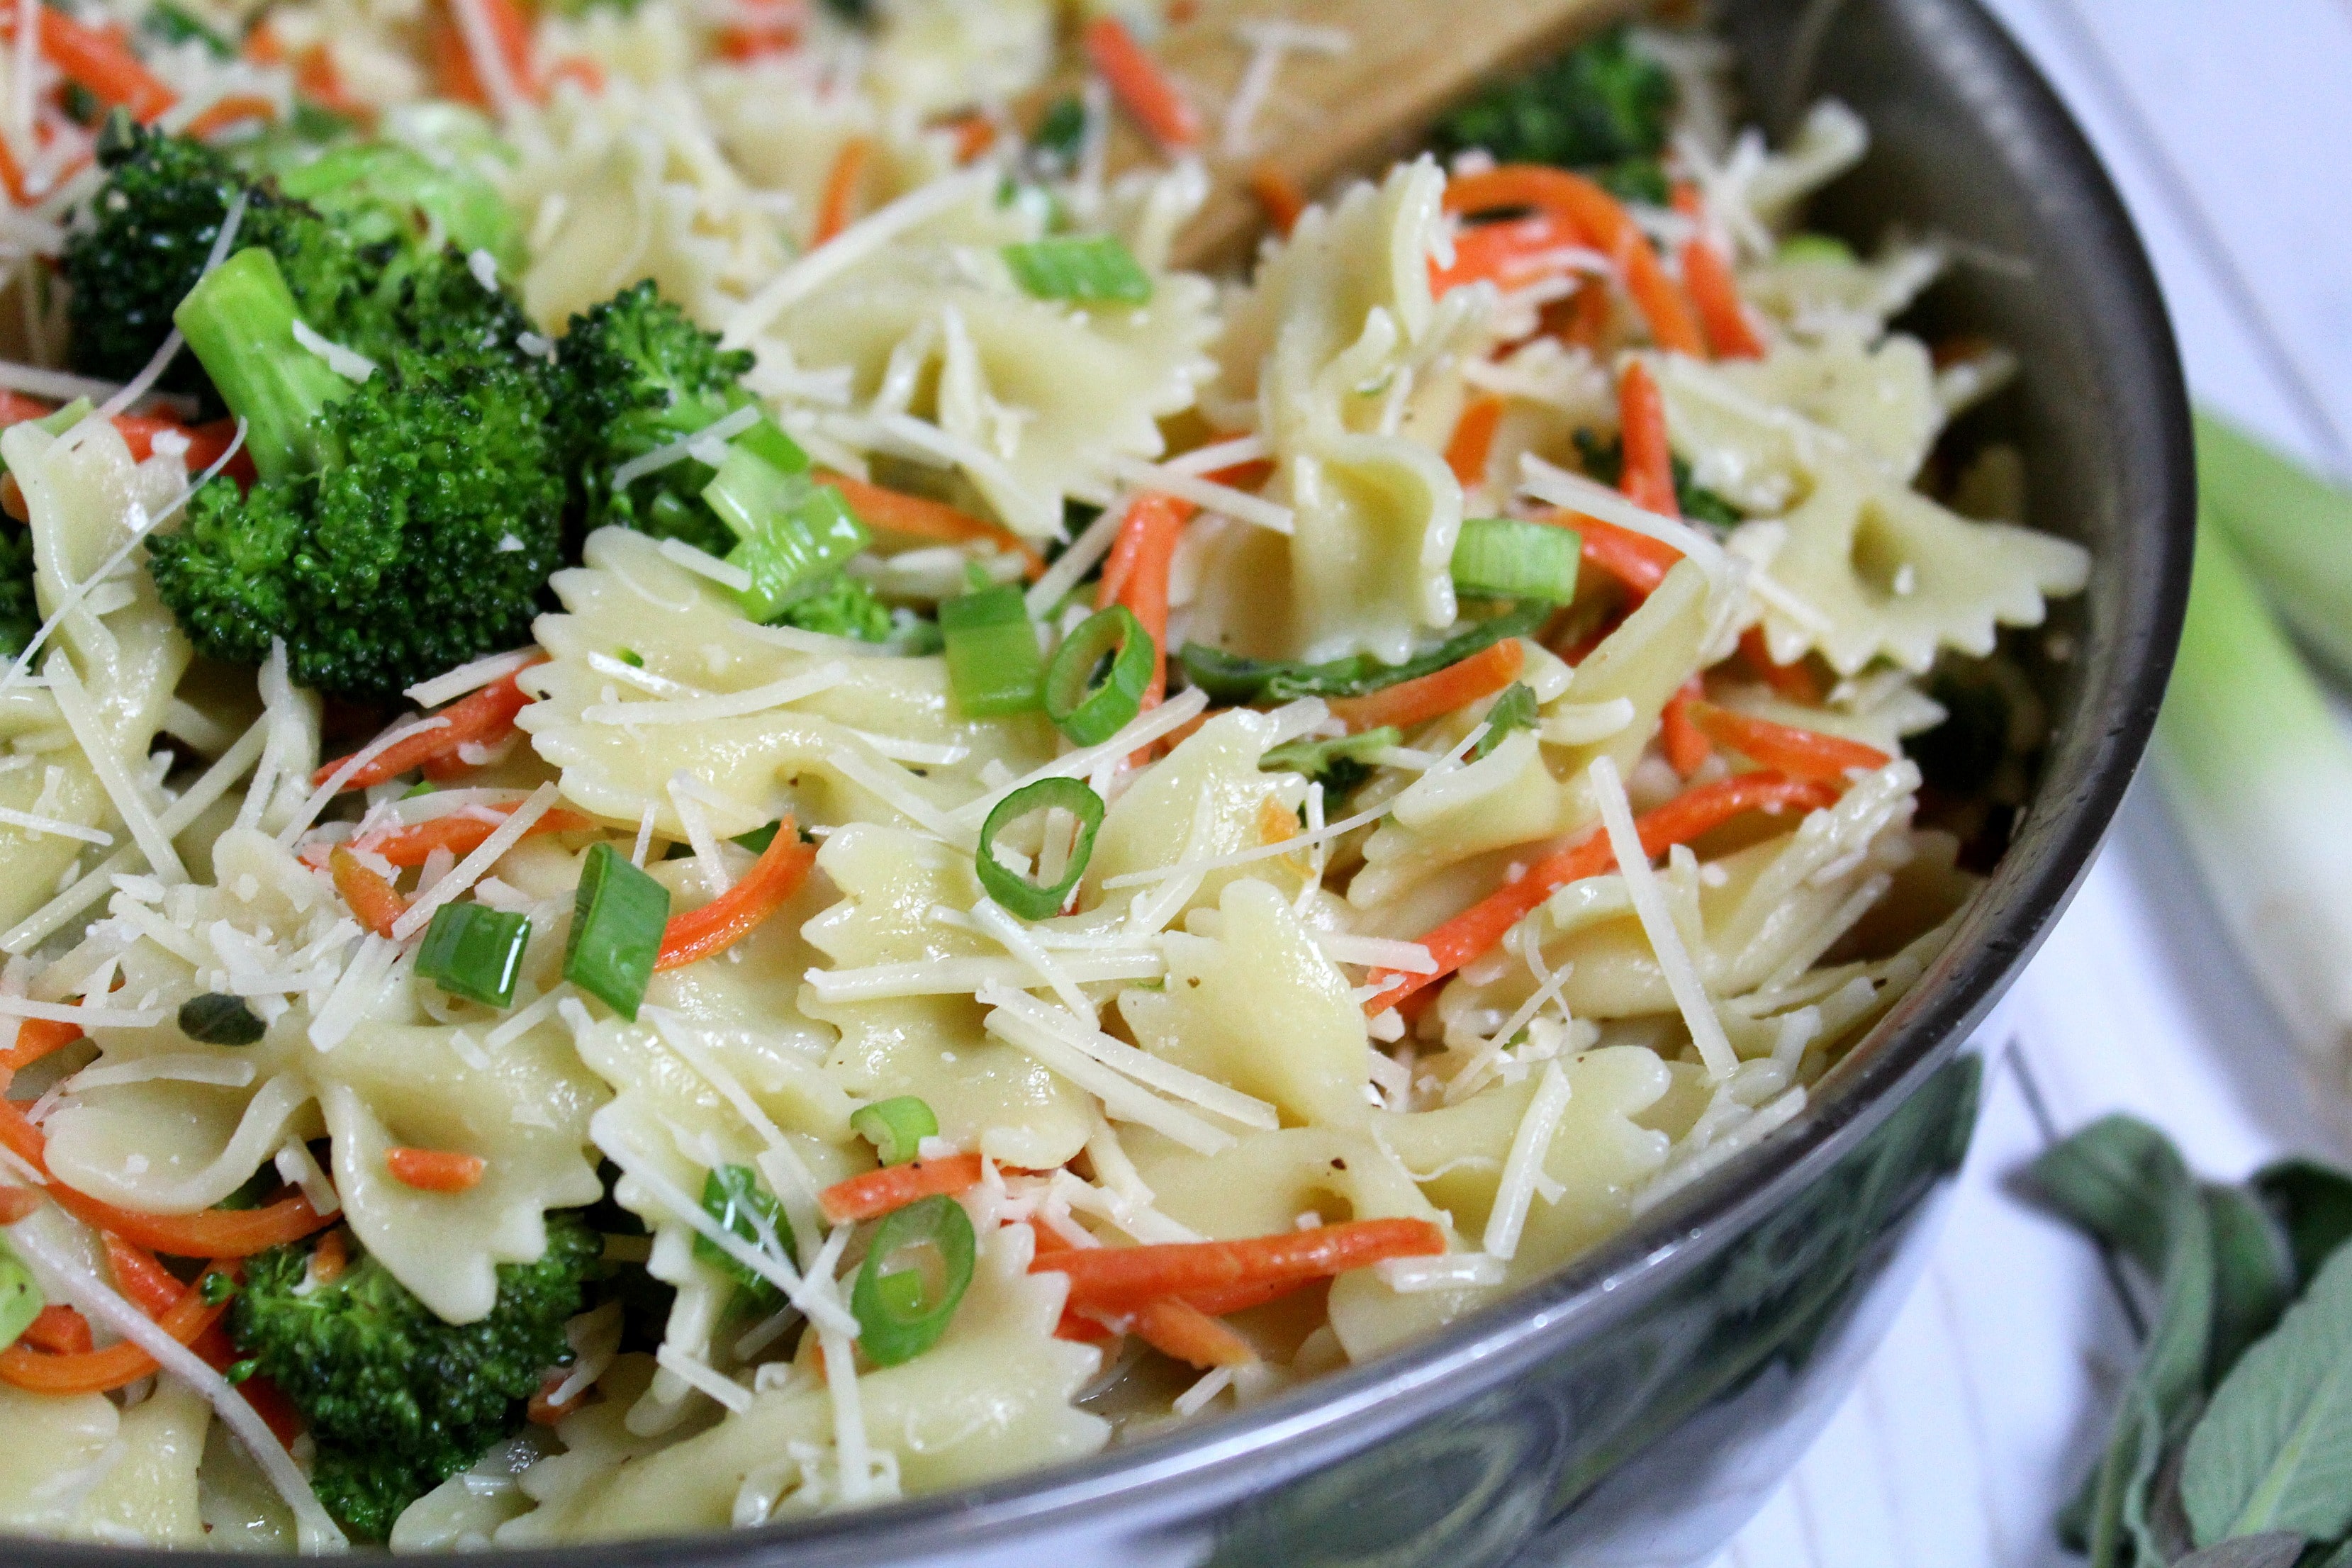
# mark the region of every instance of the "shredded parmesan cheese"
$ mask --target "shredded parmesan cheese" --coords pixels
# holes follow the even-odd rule
[[[1557,1062],[1549,1062],[1511,1142],[1484,1235],[1483,1247],[1489,1258],[1507,1261],[1514,1257],[1552,1139],[1570,1099],[1571,1087]]]
[[[1738,1064],[1703,980],[1675,927],[1664,893],[1642,844],[1630,805],[1613,761],[1605,754],[1594,760],[1589,771],[1596,800],[1629,897],[1711,1079],[1724,1079]]]

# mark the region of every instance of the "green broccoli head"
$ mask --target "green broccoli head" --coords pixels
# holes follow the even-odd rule
[[[845,573],[836,573],[824,585],[789,605],[778,617],[779,623],[803,630],[878,643],[890,640],[895,631],[891,611],[866,581]]]
[[[719,350],[718,337],[696,325],[647,279],[572,319],[559,349],[559,367],[564,382],[565,426],[586,527],[619,524],[723,555],[737,543],[736,536],[699,498],[716,470],[692,458],[638,478],[618,491],[609,482],[614,470],[630,459],[690,435],[751,401],[739,382],[754,362],[748,352]]]
[[[31,531],[27,527],[0,522],[0,658],[16,658],[37,632],[42,619],[36,596],[34,582],[35,564]]]
[[[1591,172],[1621,196],[1662,203],[1668,193],[1657,155],[1664,150],[1677,97],[1674,81],[1663,66],[1633,47],[1629,29],[1621,25],[1528,74],[1490,88],[1441,121],[1436,137],[1442,153],[1481,147],[1503,163],[1535,163]]]
[[[323,1504],[357,1537],[381,1542],[403,1509],[520,1426],[522,1403],[538,1388],[546,1371],[570,1356],[563,1324],[582,1309],[584,1284],[602,1254],[602,1237],[575,1212],[557,1211],[547,1215],[547,1247],[538,1262],[500,1266],[497,1300],[486,1319],[457,1326],[442,1321],[372,1256],[360,1253],[335,1280],[305,1291],[312,1243],[277,1247],[252,1258],[228,1321],[237,1349],[301,1411],[318,1447],[313,1484]]]

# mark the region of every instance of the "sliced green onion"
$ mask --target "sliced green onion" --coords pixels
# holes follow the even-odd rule
[[[53,436],[64,436],[91,412],[94,405],[88,396],[78,398],[34,422],[35,426]]]
[[[794,1236],[776,1197],[767,1191],[751,1167],[730,1163],[709,1171],[702,1194],[702,1208],[719,1226],[758,1250],[766,1250],[772,1241],[797,1269],[799,1261]],[[751,1295],[757,1307],[772,1310],[782,1294],[774,1284],[704,1235],[697,1233],[692,1247],[694,1257],[719,1269]]]
[[[1580,563],[1580,537],[1575,531],[1549,524],[1506,518],[1468,519],[1463,523],[1450,568],[1457,590],[1468,595],[1568,603],[1574,595]]]
[[[772,844],[782,825],[780,820],[735,837],[730,841],[756,855],[763,853]]]
[[[435,982],[444,993],[504,1009],[511,1005],[520,963],[530,937],[530,919],[522,913],[496,910],[479,903],[452,903],[436,909],[415,960],[415,973]]]
[[[39,1315],[46,1304],[45,1296],[27,1266],[8,1247],[5,1240],[0,1240],[0,1351],[13,1345]]]
[[[1126,247],[1113,237],[1060,237],[1003,246],[1002,252],[1017,282],[1028,294],[1042,299],[1141,304],[1150,301],[1153,291],[1150,279]]]
[[[932,1347],[945,1331],[972,1278],[976,1247],[971,1223],[960,1204],[946,1195],[932,1195],[893,1212],[880,1223],[853,1288],[851,1309],[859,1324],[858,1346],[879,1367],[903,1363]],[[921,1255],[894,1268],[909,1251]]]
[[[1555,608],[1549,602],[1533,601],[1484,621],[1402,664],[1384,665],[1366,654],[1318,664],[1251,658],[1195,643],[1186,645],[1179,657],[1190,681],[1220,704],[1247,704],[1261,701],[1286,702],[1310,696],[1328,698],[1359,696],[1443,669],[1507,637],[1526,636],[1539,627]]]
[[[2210,522],[2219,527],[2289,627],[2341,679],[2352,679],[2352,494],[2209,414],[2199,413],[2195,427],[2196,465],[2201,500]]]
[[[930,1107],[918,1096],[898,1096],[865,1105],[850,1115],[850,1126],[856,1134],[873,1144],[883,1165],[906,1163],[917,1158],[922,1140],[939,1135],[939,1123]]]
[[[1481,760],[1490,753],[1507,736],[1516,731],[1534,728],[1538,721],[1538,704],[1532,689],[1522,682],[1514,682],[1498,696],[1484,717],[1487,729],[1471,752],[1472,760]]]
[[[1041,706],[1044,661],[1021,589],[1005,584],[942,601],[938,610],[950,685],[959,712],[969,718],[999,717],[1035,710]]]
[[[763,461],[778,471],[789,475],[806,474],[812,466],[808,454],[772,420],[764,418],[733,438],[731,446]]]
[[[576,895],[572,924],[566,943],[563,977],[610,1005],[625,1018],[634,1021],[654,969],[668,916],[670,896],[667,889],[604,842],[590,848]]]
[[[1774,259],[1780,263],[1815,263],[1829,262],[1851,264],[1856,261],[1855,253],[1846,242],[1833,236],[1811,232],[1801,232],[1787,236],[1779,242]]]
[[[814,486],[804,475],[785,472],[737,445],[702,493],[705,500],[742,540],[726,558],[751,579],[737,595],[748,617],[769,622],[799,599],[820,589],[834,572],[867,546],[871,539],[835,489]]]
[[[431,780],[421,780],[405,791],[400,798],[404,800],[413,799],[436,793],[437,787]]]
[[[1102,798],[1080,780],[1054,776],[1029,784],[1005,796],[987,816],[980,837],[975,868],[984,889],[1003,908],[1024,920],[1043,920],[1057,914],[1085,873],[1106,808]],[[1062,875],[1052,886],[1040,885],[1015,872],[997,858],[994,841],[999,834],[1030,814],[1055,808],[1066,810],[1078,819],[1078,830]]]
[[[1115,604],[1083,621],[1067,637],[1047,670],[1044,689],[1045,711],[1065,734],[1080,746],[1096,744],[1110,737],[1138,716],[1155,666],[1155,647],[1150,635],[1127,607]]]
[[[1261,772],[1292,772],[1323,784],[1328,795],[1347,794],[1370,776],[1372,769],[1370,754],[1402,743],[1402,732],[1394,726],[1383,726],[1352,735],[1329,739],[1292,741],[1266,751],[1258,761]]]
[[[251,1046],[263,1038],[268,1027],[241,996],[220,994],[207,994],[190,998],[178,1009],[177,1021],[183,1035],[200,1043],[234,1047]]]

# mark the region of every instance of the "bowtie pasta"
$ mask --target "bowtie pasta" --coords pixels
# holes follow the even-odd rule
[[[1259,168],[1269,233],[1246,276],[1207,278],[1175,261],[1210,181],[1313,129],[1283,67],[1345,34],[1260,27],[1234,102],[1193,103],[1151,53],[1179,16],[1020,0],[91,0],[0,58],[0,1531],[188,1546],[454,1549],[746,1527],[1003,1477],[1232,1409],[1433,1330],[1548,1273],[1802,1113],[1810,1088],[1932,963],[2025,799],[2043,723],[2021,665],[2068,647],[2016,637],[2087,579],[2081,549],[2023,526],[2021,458],[1974,410],[2017,369],[2000,345],[1903,330],[1946,251],[1916,235],[1864,255],[1801,226],[1804,199],[1864,154],[1866,128],[1825,101],[1777,149],[1736,121],[1709,40],[1625,26],[1449,116],[1426,153],[1307,199]],[[1106,150],[1125,117],[1160,155],[1114,174]]]

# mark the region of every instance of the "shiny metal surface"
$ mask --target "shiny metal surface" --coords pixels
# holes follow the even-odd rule
[[[2186,593],[2194,500],[2185,401],[2160,296],[2119,204],[2082,140],[2025,61],[1971,0],[1731,0],[1726,20],[1758,111],[1777,126],[1820,92],[1842,97],[1872,124],[1872,155],[1818,206],[1819,225],[1866,244],[1893,224],[1963,241],[1963,260],[1917,312],[1930,332],[1967,330],[2011,343],[2025,362],[2021,384],[1986,413],[2025,445],[2036,524],[2083,540],[2096,556],[2090,590],[2055,616],[2073,653],[2036,666],[2057,729],[2034,804],[1962,933],[1921,984],[1827,1080],[1804,1117],[1544,1285],[1380,1363],[1346,1372],[1242,1413],[1082,1463],[962,1493],[761,1531],[513,1556],[572,1568],[751,1565],[840,1568],[1481,1568],[1546,1563],[1696,1564],[1713,1556],[1827,1417],[1888,1320],[1931,1232],[1936,1194],[1966,1147],[1978,1068],[1961,1045],[2065,904],[2136,767],[2161,693]],[[0,1561],[30,1568],[125,1568],[166,1561],[147,1553],[6,1540]]]

